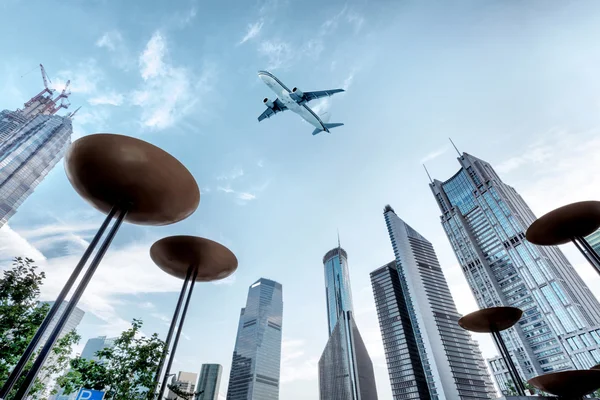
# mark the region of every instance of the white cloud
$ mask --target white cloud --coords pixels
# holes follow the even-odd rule
[[[239,45],[243,44],[259,35],[259,34],[262,29],[264,23],[261,19],[253,24],[249,24],[248,27],[247,31],[245,35],[238,44]]]
[[[135,66],[136,62],[132,54],[129,50],[121,33],[117,30],[110,30],[112,31],[105,32],[95,43],[97,47],[106,49],[110,53],[111,61],[117,67],[125,70],[129,70]]]
[[[160,31],[156,31],[147,44],[145,49],[141,55],[139,61],[141,70],[140,70],[142,78],[145,80],[159,76],[164,74],[166,70],[164,59],[167,49],[165,40]]]
[[[0,261],[5,262],[14,258],[15,257],[28,257],[40,262],[45,261],[45,256],[25,239],[13,230],[6,223],[0,230]]]
[[[245,171],[241,168],[233,168],[229,173],[223,174],[217,177],[217,180],[233,180],[243,176]]]
[[[102,94],[87,100],[92,105],[106,105],[119,106],[123,103],[124,97],[121,93],[111,92],[110,93]]]
[[[137,305],[139,308],[148,309],[154,309],[155,307],[155,305],[151,302],[147,301],[147,302],[138,303]]]
[[[20,235],[27,239],[32,239],[65,233],[76,233],[88,231],[94,231],[98,229],[101,223],[102,222],[82,222],[68,223],[56,222],[58,223],[53,223],[26,229],[18,231]]]
[[[348,90],[352,84],[354,79],[354,72],[353,72],[348,75],[348,76],[344,81],[342,87],[344,90]]]
[[[95,59],[89,59],[75,65],[74,67],[59,71],[54,78],[52,76],[52,87],[58,91],[62,91],[64,89],[67,80],[71,80],[70,88],[69,88],[72,93],[88,94],[96,93],[98,85],[104,78],[104,74],[99,68]]]
[[[515,186],[536,214],[540,215],[555,208],[573,202],[598,198],[598,188],[600,184],[600,176],[592,171],[600,169],[600,129],[588,131],[579,132],[556,130],[540,134],[538,139],[522,150],[521,154],[517,154],[502,164],[504,168],[496,168],[497,172],[502,172],[501,177]]]
[[[429,153],[424,156],[420,161],[421,164],[425,164],[427,162],[437,158],[442,155],[446,153],[448,150],[448,146],[444,146]]]
[[[256,195],[246,192],[242,192],[238,193],[238,198],[241,200],[248,201],[256,199]]]
[[[260,159],[262,160],[258,160],[257,162],[257,166],[260,168],[264,167],[264,160]]]
[[[229,186],[224,186],[226,187],[220,186],[216,188],[218,189],[216,190],[226,193],[235,193],[235,191]]]
[[[165,326],[169,326],[171,322],[171,318],[170,318],[163,314],[157,313],[151,313],[150,315],[155,318],[161,321]]]
[[[111,246],[89,285],[79,304],[84,311],[89,312],[104,321],[105,325],[101,329],[106,335],[116,335],[131,324],[119,316],[118,309],[121,303],[119,296],[152,293],[179,292],[181,285],[181,281],[166,274],[157,267],[150,258],[148,250],[152,242],[136,242],[121,247]],[[52,300],[56,297],[81,257],[81,253],[62,256],[48,259],[26,239],[6,225],[0,231],[0,253],[1,269],[7,268],[11,264],[7,261],[17,256],[26,256],[32,258],[41,269],[46,272],[47,278],[42,288],[41,300]]]
[[[495,168],[496,171],[500,173],[508,173],[519,168],[524,165],[529,164],[539,164],[551,159],[553,151],[551,143],[541,140],[543,141],[538,141],[528,146],[527,151],[522,154],[512,157],[499,164]]]
[[[358,33],[362,27],[365,21],[363,16],[359,14],[355,11],[351,9],[350,10],[346,4],[340,12],[324,22],[321,28],[321,33],[323,34],[330,33],[336,30],[340,24],[340,22],[345,22],[353,26],[355,33]]]
[[[211,283],[215,285],[220,285],[231,286],[235,284],[236,280],[236,276],[234,275],[230,275],[230,276],[220,280],[212,281]]]
[[[260,45],[258,49],[259,53],[268,59],[267,69],[274,70],[283,66],[287,66],[292,60],[294,56],[294,53],[290,44],[280,40],[264,40]]]
[[[184,67],[176,66],[167,61],[168,49],[166,40],[160,31],[156,31],[139,57],[140,73],[145,82],[141,88],[132,92],[130,99],[132,104],[142,107],[141,124],[149,128],[162,129],[172,126],[192,110],[198,112],[203,110],[198,108],[202,100],[207,98],[206,94],[212,89],[211,85],[215,79],[215,69],[207,64],[201,72],[194,72]]]
[[[111,51],[117,50],[117,48],[121,47],[123,43],[123,39],[121,33],[118,31],[114,30],[104,33],[96,42],[96,46],[102,48],[106,48]]]
[[[281,383],[287,383],[295,381],[311,381],[317,379],[318,365],[318,357],[312,356],[306,354],[307,345],[304,340],[283,338],[282,342],[281,359]]]
[[[184,28],[188,25],[194,20],[197,15],[197,9],[196,5],[192,5],[192,7],[186,11],[180,13],[176,13],[174,16],[174,21],[176,25],[180,28]]]

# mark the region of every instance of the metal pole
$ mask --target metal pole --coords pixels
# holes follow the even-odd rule
[[[580,251],[584,256],[597,271],[600,274],[600,256],[589,244],[585,238],[581,237],[576,237],[571,241],[577,246]]]
[[[185,320],[186,315],[193,291],[194,286],[198,271],[197,266],[190,266],[187,273],[193,268],[192,278],[184,307],[179,324],[173,345],[173,347],[168,360],[164,378],[160,390],[158,398],[160,400],[163,395],[167,384],[166,384],[168,377],[174,358],[181,333]]]
[[[168,353],[171,341],[174,331],[176,323],[178,319],[181,307],[183,300],[187,287],[191,273],[191,269],[188,269],[177,303],[170,326],[168,332],[161,357],[158,365],[154,379],[154,386],[155,390],[159,383],[161,374],[167,354]]]
[[[499,331],[494,331],[495,335],[496,333],[497,340],[504,352],[506,356],[507,367],[513,370],[516,388],[520,396],[525,396],[525,388],[522,381],[520,377],[517,369],[512,359],[508,350],[505,345],[504,341]]]
[[[89,267],[68,303],[64,311],[50,335],[48,339],[27,375],[24,381],[16,395],[14,400],[19,400],[26,398],[35,379],[63,328],[94,274],[100,262],[105,254],[123,221],[127,213],[127,209],[123,207],[120,211],[115,222],[91,263]]]
[[[47,330],[50,323],[54,318],[67,295],[105,231],[117,211],[117,207],[113,207],[110,211],[106,218],[87,248],[78,264],[76,266],[68,280],[65,284],[54,303],[23,354],[0,391],[0,400],[5,398],[9,394],[20,375],[22,371],[38,344],[41,338]]]
[[[516,382],[518,380],[517,379],[514,375],[513,371],[510,366],[507,360],[508,355],[505,355],[502,347],[499,342],[495,331],[492,331],[491,333],[494,341],[496,345],[500,352],[500,354],[505,363],[506,367],[513,382],[515,386],[515,388],[519,393],[519,388]]]

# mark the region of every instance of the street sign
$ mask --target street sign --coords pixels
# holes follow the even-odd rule
[[[105,393],[104,391],[85,389],[81,388],[76,398],[76,400],[103,400]]]

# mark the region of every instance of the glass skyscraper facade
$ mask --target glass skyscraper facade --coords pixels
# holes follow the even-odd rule
[[[100,358],[96,354],[97,352],[106,348],[113,347],[114,343],[114,339],[109,339],[105,336],[101,336],[96,338],[91,338],[87,341],[81,354],[81,358],[88,360],[100,361]]]
[[[429,185],[441,211],[441,222],[478,304],[482,308],[497,306],[515,306],[525,311],[522,319],[512,328],[502,332],[508,348],[523,377],[527,379],[540,374],[568,369],[578,368],[576,353],[583,350],[573,348],[567,339],[573,335],[584,336],[589,346],[584,347],[587,356],[593,358],[600,346],[600,337],[597,342],[594,336],[600,322],[600,304],[563,254],[557,247],[542,247],[533,245],[525,240],[525,231],[536,218],[534,214],[514,188],[502,182],[490,164],[464,152],[458,159],[461,167],[457,173],[445,182],[435,180]]]
[[[72,125],[70,118],[53,115],[38,114],[31,116],[22,111],[11,111],[5,110],[0,113],[0,227],[4,225],[36,187],[63,156],[71,141]]]
[[[384,208],[384,216],[396,260],[370,273],[394,399],[495,399],[494,389],[477,344],[473,341],[468,332],[459,327],[458,320],[461,316],[457,311],[442,270],[431,243],[397,216],[394,210],[389,205]]]
[[[227,400],[277,400],[279,396],[283,304],[282,297],[282,285],[272,280],[261,278],[250,286],[246,306],[241,311],[228,387]]]
[[[586,237],[586,239],[594,250],[599,254],[600,254],[600,230],[599,230],[595,232]]]
[[[377,394],[373,366],[366,348],[353,318],[352,300],[346,251],[339,246],[326,253],[323,259],[328,317],[329,338],[319,362],[319,388],[321,400],[377,400]]]
[[[348,269],[347,252],[340,247],[328,251],[323,259],[325,275],[325,280],[327,307],[329,335],[331,335],[336,326],[339,315],[345,311],[352,311],[353,309]]]
[[[222,372],[222,366],[219,364],[203,364],[200,373],[196,387],[198,394],[194,400],[219,400],[219,391]]]

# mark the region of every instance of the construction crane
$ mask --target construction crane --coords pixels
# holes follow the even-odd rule
[[[68,90],[71,82],[72,81],[68,80],[65,85],[63,91],[55,98],[42,110],[42,114],[55,114],[61,107],[66,109],[70,106],[70,102],[68,101],[68,97],[72,92]],[[57,103],[60,101],[60,104]]]
[[[46,105],[51,99],[51,97],[55,91],[55,90],[50,87],[51,82],[47,75],[47,74],[43,65],[39,64],[45,88],[39,93],[24,104],[25,110],[31,110],[32,107],[37,109],[41,105]],[[45,109],[48,107],[42,107]]]
[[[47,74],[43,65],[41,64],[40,63],[40,67],[43,80],[46,91],[50,92],[48,93],[50,94],[54,93],[55,90],[51,88],[50,87],[51,82],[52,83]]]

